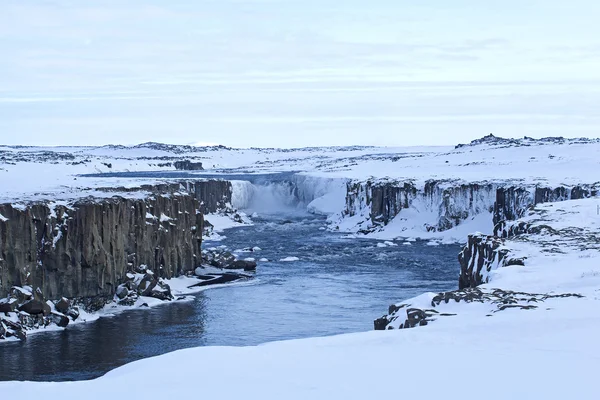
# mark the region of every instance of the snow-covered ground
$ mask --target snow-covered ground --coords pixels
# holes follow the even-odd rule
[[[596,302],[589,301],[571,305],[568,311],[508,311],[490,318],[452,319],[421,329],[361,333],[333,337],[271,343],[254,347],[205,347],[183,350],[129,364],[93,381],[61,383],[0,383],[0,391],[6,398],[91,399],[117,398],[131,392],[140,398],[190,398],[199,396],[218,399],[367,399],[392,397],[434,399],[582,399],[597,399],[596,367],[600,352],[597,342],[600,331],[600,317]]]
[[[139,397],[191,397],[283,399],[357,399],[386,397],[520,399],[598,399],[595,377],[600,350],[596,343],[600,332],[600,201],[598,197],[538,205],[517,221],[533,229],[506,240],[503,245],[513,256],[525,258],[525,266],[509,266],[488,271],[489,282],[478,289],[488,298],[482,302],[451,301],[432,304],[437,294],[429,293],[398,303],[406,308],[393,310],[400,317],[391,322],[396,329],[405,320],[407,308],[432,309],[441,315],[425,327],[271,343],[254,347],[211,347],[184,350],[126,365],[94,381],[67,383],[0,383],[0,393],[12,397],[42,396],[61,399],[118,397],[132,390]],[[155,170],[158,161],[151,157],[170,157],[200,161],[216,171],[247,172],[301,171],[312,178],[386,179],[423,185],[429,179],[471,183],[477,182],[548,186],[594,184],[600,181],[600,143],[577,141],[563,143],[525,140],[515,143],[498,142],[453,148],[366,148],[278,150],[244,150],[213,148],[203,152],[176,153],[152,148],[105,148],[63,149],[91,162],[75,165],[59,160],[46,179],[23,182],[23,173],[42,171],[47,164],[29,160],[0,164],[0,186],[12,188],[1,196],[0,201],[36,198],[42,193],[75,193],[82,187],[110,186],[104,178],[74,178],[73,174],[100,171]],[[489,211],[469,217],[449,233],[428,232],[432,245],[478,231],[491,235],[492,217]],[[404,235],[415,223],[429,222],[429,215],[414,207],[389,223],[387,230],[370,234],[387,247],[389,238]],[[334,215],[342,205],[340,185],[337,189],[323,192],[311,202],[314,211]],[[8,160],[32,149],[0,148]],[[514,297],[515,303],[503,303],[495,288]],[[359,223],[348,218],[337,221],[342,231],[345,224]],[[102,162],[112,163],[111,168],[102,167]],[[243,195],[235,201],[249,201]],[[229,222],[214,220],[225,227]]]
[[[430,179],[469,182],[500,182],[543,183],[549,185],[573,184],[598,182],[597,170],[600,166],[600,141],[559,143],[522,141],[518,144],[490,143],[456,148],[448,147],[410,147],[402,148],[356,147],[292,149],[235,149],[220,147],[187,147],[150,144],[131,147],[116,146],[39,148],[35,147],[0,147],[0,202],[21,201],[51,196],[68,198],[94,194],[93,189],[100,187],[139,185],[141,178],[78,178],[77,174],[141,171],[176,171],[172,164],[180,159],[202,162],[207,172],[235,172],[268,173],[286,171],[299,171],[312,176],[364,180],[371,178],[405,180],[421,184]]]

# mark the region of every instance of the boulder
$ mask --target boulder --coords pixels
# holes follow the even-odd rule
[[[56,313],[52,313],[50,316],[50,321],[58,326],[63,328],[67,326],[68,325],[70,321],[68,317],[62,314]]]
[[[41,302],[37,300],[31,300],[18,307],[18,311],[22,311],[32,315],[44,314],[42,313],[49,308],[46,304]]]
[[[63,297],[55,304],[55,307],[57,311],[63,314],[67,313],[71,307],[71,302],[67,299]]]
[[[0,303],[0,313],[6,313],[15,312],[17,308],[17,301],[14,299],[3,299]]]
[[[125,299],[129,294],[129,289],[125,286],[127,285],[119,285],[116,291],[116,296],[121,300]]]
[[[34,295],[30,292],[22,288],[15,286],[10,289],[9,296],[12,298],[16,299],[19,304],[22,304],[32,299]]]
[[[242,269],[245,271],[255,271],[258,264],[254,261],[240,260],[236,260],[231,264],[225,267],[227,269]]]
[[[78,319],[80,314],[79,311],[78,307],[73,307],[67,311],[66,315],[72,319],[74,321],[76,321]]]
[[[146,274],[142,279],[139,284],[138,287],[138,293],[143,296],[150,296],[152,291],[157,284],[157,280],[155,279],[154,275],[150,274]]]

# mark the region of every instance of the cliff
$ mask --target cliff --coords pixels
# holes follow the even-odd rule
[[[430,180],[421,185],[408,181],[378,180],[348,182],[345,208],[342,213],[341,221],[351,218],[359,219],[355,226],[359,232],[370,233],[383,229],[398,216],[402,217],[410,209],[412,213],[407,215],[407,227],[416,227],[425,231],[436,232],[449,230],[469,219],[482,214],[490,214],[490,234],[493,226],[505,221],[515,220],[523,216],[526,210],[538,204],[569,200],[574,200],[597,196],[600,192],[598,183],[567,186],[548,187],[544,185],[512,184],[508,182],[486,182],[466,183],[458,181]]]
[[[193,270],[200,256],[201,234],[203,226],[203,215],[198,212],[200,205],[196,198],[187,194],[175,195],[157,195],[142,199],[131,199],[120,197],[100,200],[94,199],[84,199],[68,205],[59,205],[51,203],[39,203],[17,208],[10,204],[0,205],[0,270],[0,296],[7,296],[12,286],[30,286],[48,299],[101,296],[112,297],[118,285],[126,280],[126,274],[142,264],[158,276],[168,278]]]
[[[25,205],[0,204],[0,297],[6,296],[12,286],[39,288],[44,297],[49,299],[103,296],[112,297],[117,287],[126,280],[126,274],[143,265],[158,277],[169,278],[194,270],[200,257],[201,236],[203,229],[203,214],[223,209],[231,202],[231,182],[217,180],[203,181],[186,181],[125,188],[98,189],[106,196],[106,192],[119,192],[121,196],[101,199],[88,198],[67,202],[38,202]]]
[[[460,270],[458,290],[435,294],[429,293],[400,304],[390,306],[388,314],[375,321],[375,329],[402,329],[425,325],[441,317],[455,316],[457,311],[468,313],[478,310],[489,316],[502,311],[516,308],[526,310],[541,308],[544,302],[570,298],[583,298],[581,293],[561,292],[556,289],[562,287],[568,290],[578,286],[586,287],[586,281],[590,282],[591,293],[595,295],[598,286],[593,281],[598,275],[596,269],[600,245],[600,221],[598,217],[598,198],[586,198],[539,204],[520,211],[521,217],[515,221],[503,220],[496,227],[497,236],[478,233],[469,235],[467,243],[459,255]],[[456,303],[484,303],[483,307],[471,307],[467,310]],[[573,190],[552,190],[553,194],[573,196]],[[516,266],[494,275],[494,270],[510,266]],[[518,193],[510,189],[509,193]],[[484,284],[492,282],[493,286]]]

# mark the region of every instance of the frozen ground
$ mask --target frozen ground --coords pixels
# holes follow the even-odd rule
[[[523,140],[512,144],[496,141],[456,148],[448,147],[418,147],[396,148],[360,147],[289,149],[235,149],[220,147],[171,146],[151,143],[132,147],[115,146],[95,147],[58,147],[48,148],[0,146],[0,187],[4,188],[0,196],[0,202],[24,201],[48,197],[69,198],[98,194],[93,188],[113,186],[130,186],[139,184],[140,179],[112,178],[76,178],[78,174],[138,171],[176,171],[172,163],[179,160],[201,161],[208,172],[264,172],[299,171],[314,176],[363,180],[368,178],[406,180],[421,184],[430,179],[469,182],[503,182],[540,183],[556,185],[598,181],[597,171],[600,166],[600,141],[549,141],[535,142]]]
[[[283,399],[355,399],[389,397],[519,399],[596,399],[598,390],[595,377],[600,351],[596,341],[600,334],[600,231],[599,198],[538,205],[519,221],[540,228],[505,241],[504,245],[516,256],[526,257],[525,266],[511,266],[489,271],[490,282],[480,287],[485,293],[498,289],[548,296],[541,301],[525,301],[536,308],[507,308],[498,313],[498,304],[483,302],[439,304],[439,312],[456,315],[438,318],[426,327],[265,344],[261,346],[236,348],[214,347],[185,350],[129,364],[93,381],[60,384],[1,382],[0,393],[12,398],[42,395],[48,398],[104,398],[123,395],[133,389],[138,397],[191,397]],[[39,197],[39,193],[72,194],[84,183],[89,187],[107,185],[102,179],[74,179],[73,174],[108,170],[155,169],[157,161],[146,157],[188,158],[204,162],[207,168],[240,172],[302,171],[312,176],[355,179],[386,178],[422,183],[428,179],[444,179],[463,182],[510,182],[528,184],[564,185],[599,182],[600,142],[536,142],[525,140],[515,143],[498,142],[457,148],[380,149],[370,148],[279,150],[240,150],[213,148],[201,153],[176,153],[150,148],[107,148],[63,149],[91,162],[73,166],[62,160],[44,172],[46,164],[30,159],[0,165],[1,185],[12,189],[2,195],[2,201]],[[490,215],[483,221],[467,220],[457,236],[480,230],[490,233]],[[412,307],[430,308],[434,294],[426,294],[401,302]],[[47,174],[48,180],[22,182],[24,173]],[[15,160],[15,154],[32,149],[4,149],[6,159]],[[554,298],[561,294],[577,294],[583,297]],[[449,237],[433,237],[432,245]],[[112,159],[110,169],[100,163]],[[332,203],[324,200],[316,211]]]
[[[552,312],[538,311],[512,311],[489,318],[450,319],[423,329],[364,333],[322,338],[272,343],[255,347],[207,347],[184,350],[129,364],[93,381],[65,383],[0,383],[0,391],[8,398],[25,398],[42,396],[48,399],[98,399],[117,398],[133,391],[136,397],[167,398],[203,397],[221,399],[366,399],[394,397],[408,398],[487,399],[597,399],[596,369],[600,352],[597,341],[600,330],[600,317],[596,303],[590,301]]]

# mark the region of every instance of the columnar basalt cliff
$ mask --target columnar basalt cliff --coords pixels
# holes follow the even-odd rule
[[[515,220],[523,216],[527,209],[538,204],[570,200],[575,200],[597,196],[599,192],[598,183],[591,185],[559,186],[554,188],[543,186],[530,187],[526,186],[503,186],[498,188],[496,192],[496,199],[494,205],[494,216],[493,221],[495,226],[503,221]]]
[[[405,209],[413,208],[423,215],[428,213],[431,217],[424,227],[427,231],[443,231],[453,228],[468,219],[483,213],[493,213],[491,218],[494,225],[506,220],[515,220],[521,217],[527,209],[541,203],[580,199],[596,196],[600,193],[599,184],[550,187],[542,185],[511,185],[503,183],[467,183],[430,180],[420,187],[411,182],[381,180],[379,181],[351,182],[347,183],[346,206],[341,217],[352,217],[361,215],[368,219],[369,227],[360,229],[366,234],[387,225]]]
[[[51,203],[38,203],[16,208],[10,204],[0,205],[0,272],[0,296],[6,296],[13,286],[29,286],[42,293],[45,298],[112,296],[119,284],[127,280],[126,274],[143,264],[157,276],[168,278],[193,270],[197,265],[201,252],[201,234],[203,226],[203,218],[198,200],[189,194],[151,196],[144,199],[133,199],[118,197],[107,199],[83,199],[68,205],[58,205]]]
[[[373,230],[388,224],[405,209],[413,207],[423,213],[427,213],[436,217],[424,226],[429,231],[442,231],[453,228],[469,217],[485,212],[489,212],[493,209],[494,197],[496,186],[492,184],[466,184],[429,180],[421,188],[411,182],[382,181],[350,182],[347,186],[346,207],[343,214],[350,217],[363,214],[369,218],[370,226],[366,231]]]
[[[217,212],[228,208],[232,201],[233,188],[231,181],[210,179],[212,180],[186,181],[181,181],[152,184],[148,184],[132,187],[116,187],[98,188],[97,191],[102,192],[144,192],[168,195],[176,193],[184,193],[192,195],[200,204],[200,211],[205,214]]]

